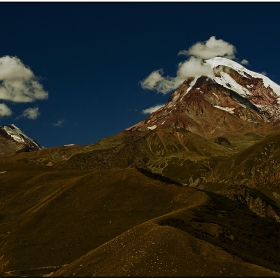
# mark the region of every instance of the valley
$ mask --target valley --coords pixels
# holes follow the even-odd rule
[[[0,127],[0,146],[2,153],[0,159],[0,277],[7,277],[228,277],[280,277],[279,251],[280,247],[280,141],[278,91],[280,87],[263,77],[221,58],[204,61],[213,67],[213,76],[188,79],[173,93],[167,103],[141,122],[118,133],[86,146],[77,145],[43,148],[14,125]]]

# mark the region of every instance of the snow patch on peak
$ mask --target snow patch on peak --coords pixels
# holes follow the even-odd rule
[[[158,126],[154,125],[150,127],[146,127],[150,130],[153,130],[157,128],[157,127]]]
[[[213,95],[218,99],[220,99],[218,95],[216,93],[212,92]]]
[[[255,85],[252,84],[250,85],[246,85],[247,88],[251,88]]]
[[[221,77],[215,77],[212,79],[216,81],[216,82],[224,87],[234,91],[241,95],[242,97],[246,97],[252,95],[248,90],[237,83],[229,74],[222,72],[220,73]]]
[[[20,142],[24,142],[23,138],[19,135],[22,134],[24,134],[21,130],[14,125],[13,124],[9,126],[3,126],[3,128],[9,136],[10,135],[15,141]]]
[[[232,60],[226,58],[220,57],[215,57],[205,61],[206,63],[210,65],[212,69],[216,68],[218,66],[226,66],[230,68],[232,68],[241,74],[245,75],[243,74],[248,71],[250,71],[238,63]]]
[[[189,85],[188,89],[186,90],[185,95],[184,93],[180,100],[181,102],[182,100],[187,93],[192,89],[196,82],[198,78],[199,77],[197,77],[193,79]]]
[[[212,68],[213,69],[219,66],[226,66],[233,69],[234,70],[245,77],[248,78],[252,77],[262,79],[263,83],[266,88],[270,87],[274,92],[277,96],[280,96],[280,86],[272,81],[267,77],[263,75],[256,72],[251,71],[247,69],[238,63],[229,59],[220,57],[215,57],[208,60],[205,60],[205,63],[209,64]]]
[[[17,142],[24,143],[26,143],[26,140],[30,142],[36,147],[39,149],[41,149],[41,148],[34,140],[30,138],[21,130],[16,126],[13,124],[10,125],[1,127],[6,131],[6,133],[9,135]]]
[[[214,107],[228,112],[232,114],[234,113],[234,109],[236,108],[225,107],[223,107],[216,105],[214,105]]]

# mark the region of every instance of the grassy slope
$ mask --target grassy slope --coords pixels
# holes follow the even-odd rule
[[[132,227],[153,218],[186,205],[188,198],[189,190],[178,186],[150,179],[134,169],[117,169],[98,171],[85,170],[81,171],[51,171],[45,168],[40,168],[33,165],[21,163],[0,165],[0,169],[6,168],[7,172],[0,175],[2,179],[0,189],[2,195],[0,209],[1,216],[0,231],[1,237],[0,241],[1,253],[8,262],[3,271],[61,265],[72,261],[84,254],[108,241]]]
[[[69,265],[48,276],[85,277],[83,276],[120,277],[130,276],[135,277],[151,276],[156,277],[198,277],[203,276],[214,277],[243,276],[241,277],[280,276],[275,270],[279,270],[279,256],[277,252],[279,245],[275,243],[279,228],[275,228],[265,220],[257,217],[247,210],[237,207],[231,202],[223,198],[217,197],[193,190],[192,200],[193,204],[144,223],[127,231],[108,242],[86,254]],[[262,227],[266,229],[256,235],[254,231]],[[196,199],[193,199],[195,193]]]
[[[39,276],[60,269],[49,276],[90,276],[232,276],[279,276],[275,271],[280,271],[277,254],[268,254],[277,248],[280,229],[266,220],[258,217],[245,208],[222,197],[194,189],[167,183],[152,179],[132,168],[103,170],[98,171],[86,170],[56,170],[22,162],[0,164],[0,169],[8,171],[1,174],[0,234],[1,276]]]
[[[232,201],[222,196],[153,179],[128,166],[136,166],[143,167],[139,161],[144,160],[145,167],[178,181],[190,182],[197,177],[202,177],[214,168],[212,175],[218,175],[210,187],[219,190],[229,187],[220,181],[227,177],[245,174],[257,159],[261,159],[258,166],[263,167],[263,158],[267,164],[278,158],[278,133],[271,135],[260,141],[248,135],[247,143],[235,141],[231,148],[223,147],[194,134],[189,133],[158,131],[132,139],[129,134],[113,136],[89,147],[61,147],[11,156],[0,160],[0,173],[1,184],[0,223],[0,276],[39,276],[57,271],[49,276],[197,276],[279,276],[275,271],[280,272],[279,255],[279,225],[274,222],[258,217],[237,201]],[[60,167],[60,170],[45,165],[50,161]],[[269,196],[273,196],[271,191],[267,194],[268,187],[258,188]],[[249,144],[258,141],[255,145],[246,149]],[[76,164],[83,165],[79,170],[75,169]]]
[[[250,139],[239,141],[234,140],[234,144],[229,147],[225,147],[214,143],[215,139],[206,139],[200,136],[182,129],[162,128],[155,131],[145,132],[123,132],[117,135],[103,139],[99,142],[79,150],[73,148],[73,155],[66,155],[64,159],[58,156],[53,161],[54,155],[47,157],[37,159],[37,161],[45,164],[52,160],[58,168],[65,169],[85,169],[89,168],[97,170],[113,168],[119,168],[134,167],[145,168],[153,172],[161,174],[183,184],[189,185],[190,181],[205,176],[214,165],[252,144],[255,140]]]
[[[253,264],[247,263],[238,258],[227,253],[218,247],[195,237],[188,233],[184,232],[172,227],[161,227],[153,223],[146,223],[131,230],[91,252],[87,254],[73,263],[58,270],[53,276],[81,277],[85,276],[118,277],[123,277],[127,276],[136,277],[195,277],[204,276],[208,277],[243,276],[280,276],[278,274]]]
[[[280,207],[280,192],[279,188],[280,178],[280,133],[276,132],[267,136],[254,144],[233,155],[227,160],[217,165],[207,176],[208,184],[204,185],[204,189],[213,190],[225,189],[234,184],[238,185],[242,184],[254,189],[257,189],[273,200]]]

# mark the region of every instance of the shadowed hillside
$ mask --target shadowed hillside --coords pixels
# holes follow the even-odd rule
[[[188,196],[194,191],[174,185],[150,179],[134,169],[116,169],[100,171],[50,171],[45,168],[35,167],[32,171],[29,164],[19,163],[9,165],[5,164],[6,173],[0,174],[2,180],[1,189],[2,197],[1,210],[1,253],[8,262],[1,272],[7,271],[50,266],[58,266],[73,261],[84,254],[108,241],[127,230],[150,219],[169,212],[190,203]]]
[[[279,244],[274,242],[279,238],[279,226],[257,217],[253,213],[239,205],[227,200],[222,197],[204,193],[196,193],[201,198],[191,205],[149,221],[133,228],[80,258],[69,265],[63,267],[53,274],[53,276],[75,276],[79,277],[86,276],[101,276],[105,277],[120,276],[130,276],[134,277],[155,276],[161,277],[165,276],[194,277],[205,276],[210,277],[245,276],[249,277],[264,276],[280,276],[272,270],[279,271],[278,249]],[[256,234],[254,230],[264,228]]]
[[[6,173],[1,173],[1,192],[2,196],[0,229],[1,237],[1,276],[141,276],[240,276],[279,276],[280,268],[278,261],[278,243],[280,228],[275,222],[258,216],[239,201],[233,201],[223,196],[175,184],[156,175],[131,168],[96,170],[58,170],[47,166],[43,167],[22,161],[1,163],[0,168]]]

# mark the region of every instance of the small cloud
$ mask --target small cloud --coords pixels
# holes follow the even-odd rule
[[[66,122],[62,119],[61,119],[59,120],[55,123],[53,123],[54,126],[61,127],[63,124],[64,123]]]
[[[242,59],[241,64],[245,65],[249,65],[249,61],[245,59]]]
[[[209,59],[214,57],[219,56],[225,57],[231,59],[235,58],[234,54],[236,51],[235,47],[231,44],[221,39],[217,40],[215,36],[211,36],[207,41],[203,42],[199,42],[195,44],[187,50],[183,50],[178,53],[178,55],[194,56],[198,58],[205,59]]]
[[[130,112],[137,112],[139,110],[130,108],[127,110]]]
[[[150,114],[156,111],[165,105],[166,104],[159,104],[157,105],[156,105],[152,107],[142,110],[142,114]]]
[[[21,116],[25,117],[29,119],[35,120],[40,114],[39,109],[38,107],[33,107],[35,108],[28,108],[25,110],[23,112]]]
[[[48,99],[48,93],[44,90],[42,85],[38,82],[38,78],[34,74],[29,67],[25,66],[19,58],[7,56],[0,57],[0,99],[9,101],[22,103],[29,102],[33,102],[37,100]]]
[[[261,74],[266,76],[268,74],[264,71],[262,72],[261,73]]]
[[[0,117],[8,116],[12,115],[12,111],[10,109],[6,104],[2,103],[0,105]]]
[[[146,89],[151,90],[155,88],[158,83],[164,79],[162,76],[163,72],[162,70],[157,70],[155,71],[154,71],[146,78],[140,82],[143,89]]]

